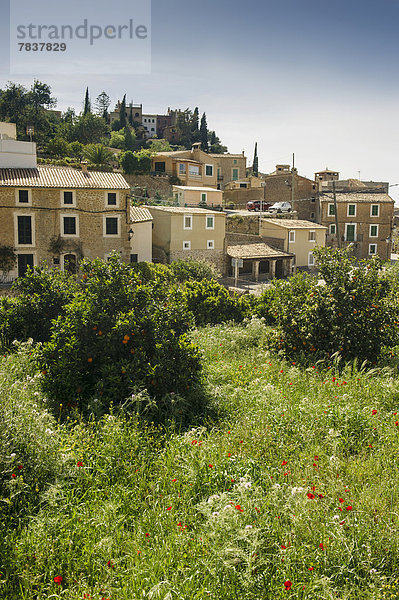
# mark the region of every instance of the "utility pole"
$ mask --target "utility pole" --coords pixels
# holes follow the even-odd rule
[[[291,192],[291,210],[295,209],[294,208],[295,188],[295,155],[293,152],[292,159],[293,163],[292,170]]]
[[[339,224],[337,210],[336,189],[335,184],[335,180],[333,180],[332,183],[333,197],[334,203],[335,225],[336,223],[336,232],[338,244],[338,248],[341,248],[341,240],[339,228]]]

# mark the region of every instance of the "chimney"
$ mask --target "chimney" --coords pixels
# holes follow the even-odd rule
[[[81,163],[82,173],[86,175],[88,175],[88,161],[84,160],[82,160]]]

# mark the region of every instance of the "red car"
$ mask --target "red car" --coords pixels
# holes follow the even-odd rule
[[[247,210],[250,211],[260,211],[261,207],[261,203],[260,199],[255,201],[249,201],[247,204]],[[264,201],[262,201],[262,212],[264,212],[268,211],[268,210],[272,204]]]

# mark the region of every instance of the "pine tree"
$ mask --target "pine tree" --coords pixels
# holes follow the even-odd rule
[[[89,90],[87,86],[86,91],[84,105],[84,109],[83,114],[86,115],[90,113],[91,113],[91,104],[89,94]]]
[[[206,152],[207,150],[208,152],[208,130],[207,125],[206,116],[205,112],[204,112],[201,119],[201,123],[199,132],[200,134],[201,149]]]
[[[257,147],[257,143],[255,143],[255,147],[253,165],[253,175],[257,177],[258,177],[258,162]]]
[[[95,108],[98,115],[103,117],[106,121],[108,117],[108,109],[111,103],[110,97],[108,95],[104,90],[96,99],[95,104]]]
[[[120,106],[119,116],[120,126],[121,128],[125,128],[127,124],[126,113],[126,93],[123,98],[122,102]]]

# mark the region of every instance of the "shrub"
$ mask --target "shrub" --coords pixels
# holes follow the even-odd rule
[[[68,274],[57,269],[51,270],[37,267],[33,270],[29,270],[23,278],[19,278],[12,288],[19,294],[14,298],[0,297],[0,338],[4,346],[9,348],[13,340],[25,341],[30,338],[39,343],[50,339],[51,321],[62,314],[65,306],[70,300],[78,287],[76,280]]]
[[[159,400],[167,393],[184,393],[197,379],[200,368],[199,356],[196,349],[185,336],[185,332],[193,326],[193,319],[186,307],[163,295],[153,293],[153,283],[143,284],[128,264],[120,263],[117,256],[113,256],[107,264],[97,259],[93,261],[84,260],[81,264],[83,275],[83,289],[76,293],[65,309],[65,313],[53,323],[51,339],[42,347],[39,360],[40,368],[45,373],[43,388],[53,402],[62,402],[83,410],[89,405],[90,410],[100,412],[108,408],[110,403],[119,404],[140,389],[147,388],[150,396]]]
[[[201,325],[209,323],[215,324],[230,321],[242,322],[244,316],[242,310],[242,306],[239,299],[236,295],[231,296],[225,287],[212,280],[203,279],[202,281],[187,281],[178,293],[187,309],[193,313],[197,325]]]
[[[200,281],[204,279],[211,280],[220,278],[220,274],[214,265],[203,260],[185,259],[187,260],[181,260],[173,261],[170,266],[171,271],[179,282],[190,280]]]
[[[374,361],[381,352],[384,345],[394,345],[398,339],[398,323],[399,319],[397,299],[392,298],[394,291],[390,278],[381,271],[381,261],[375,259],[359,262],[352,258],[347,250],[334,250],[327,247],[315,251],[321,275],[324,279],[319,281],[314,277],[298,274],[287,282],[281,281],[274,282],[274,288],[269,297],[271,307],[264,311],[264,317],[271,313],[275,319],[277,326],[275,345],[287,355],[299,354],[303,351],[328,356],[338,352],[346,359],[354,359]]]

